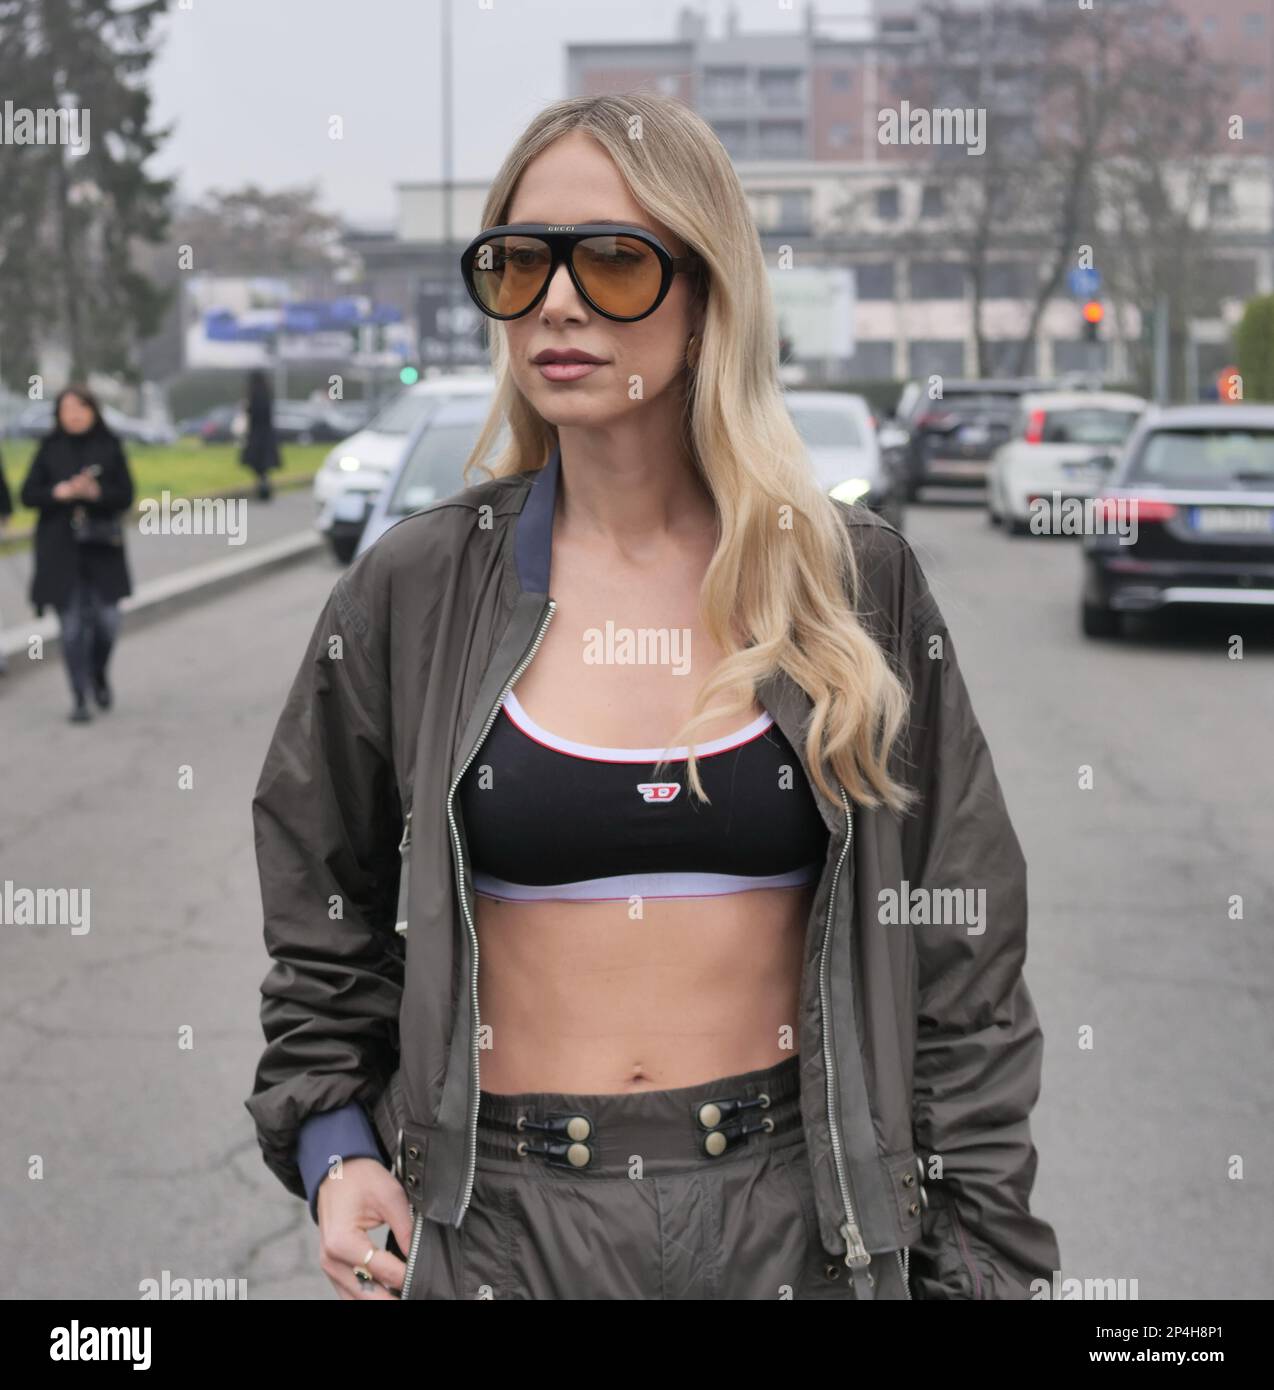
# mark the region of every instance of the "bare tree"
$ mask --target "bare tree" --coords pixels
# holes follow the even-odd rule
[[[934,144],[923,164],[900,162],[900,171],[942,188],[941,220],[907,224],[892,245],[910,255],[929,253],[960,265],[970,294],[979,374],[991,371],[986,309],[995,268],[1005,261],[1031,265],[1035,273],[1014,297],[1025,297],[1029,310],[1008,370],[1023,375],[1048,303],[1058,295],[1085,247],[1116,290],[1146,311],[1166,288],[1185,306],[1180,279],[1170,269],[1185,256],[1193,266],[1201,261],[1212,233],[1197,217],[1200,189],[1216,166],[1228,77],[1181,28],[1178,10],[1167,0],[1150,0],[1136,7],[1025,4],[1012,0],[973,12],[951,0],[938,0],[924,9],[923,37],[909,56],[906,81],[916,95],[912,102],[985,113],[985,151],[972,159],[963,148]],[[1152,227],[1158,220],[1168,234],[1160,244]]]
[[[177,243],[191,246],[195,270],[234,274],[279,275],[331,271],[344,259],[339,219],[318,207],[319,191],[316,185],[270,191],[250,185],[235,190],[211,190],[203,199],[179,210],[173,222]]]

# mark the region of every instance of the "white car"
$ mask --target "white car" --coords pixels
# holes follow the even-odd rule
[[[1110,456],[1118,453],[1147,406],[1146,400],[1136,395],[1099,391],[1051,391],[1024,394],[1010,437],[992,456],[987,481],[987,503],[990,520],[1016,535],[1028,532],[1033,510],[1051,504],[1054,499],[1087,498],[1096,495],[1108,473]]]
[[[494,383],[492,377],[485,373],[443,375],[421,381],[399,393],[365,427],[333,447],[315,476],[313,494],[320,517],[330,502],[349,491],[377,494],[398,463],[405,443],[418,425],[441,400],[467,394],[491,392]]]

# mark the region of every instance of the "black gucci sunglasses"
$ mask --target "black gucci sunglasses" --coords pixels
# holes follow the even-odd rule
[[[664,299],[676,274],[693,272],[702,265],[699,256],[673,257],[655,235],[640,227],[611,223],[568,225],[521,223],[488,228],[473,239],[460,257],[465,287],[478,308],[487,316],[501,320],[516,319],[531,311],[542,299],[558,266],[564,262],[577,292],[598,314],[619,322],[634,322],[652,314]]]

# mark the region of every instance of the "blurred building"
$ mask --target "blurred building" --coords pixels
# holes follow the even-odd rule
[[[687,5],[668,39],[567,45],[567,95],[605,94],[647,86],[682,99],[708,119],[737,165],[770,265],[790,246],[795,266],[854,271],[853,354],[842,360],[810,360],[798,340],[791,346],[812,380],[897,380],[931,373],[977,375],[974,298],[964,266],[953,248],[967,232],[959,218],[960,183],[971,163],[965,150],[880,142],[880,112],[924,99],[935,107],[960,105],[972,87],[993,93],[987,104],[999,140],[1010,141],[1060,114],[1041,101],[1039,74],[1050,55],[1033,51],[1013,16],[1061,4],[1073,11],[1077,0],[946,0],[947,9],[968,10],[968,21],[939,33],[921,0],[828,0],[828,9],[806,4],[796,32],[743,32],[732,8],[720,33]],[[1184,338],[1185,384],[1209,381],[1231,358],[1230,334],[1247,298],[1274,290],[1274,0],[1209,0],[1205,14],[1189,0],[1096,0],[1103,5],[1143,6],[1204,46],[1208,61],[1233,76],[1225,92],[1242,124],[1242,140],[1218,140],[1216,151],[1162,171],[1166,184],[1198,184],[1199,213],[1191,233],[1191,312],[1173,331]],[[445,189],[437,181],[400,183],[395,231],[346,238],[364,267],[364,291],[404,309],[417,323],[423,366],[484,361],[483,326],[459,283],[455,258],[481,224],[487,180],[452,183],[448,249]],[[1091,369],[1092,349],[1083,339],[1080,304],[1062,283],[1045,303],[1030,331],[1044,258],[1039,237],[1028,228],[1019,235],[998,234],[981,279],[986,374],[1050,374]],[[1117,301],[1108,282],[1101,354],[1109,380],[1129,380],[1144,365],[1150,326],[1139,310],[1155,291]],[[1122,244],[1119,226],[1082,233],[1094,246],[1098,266]]]
[[[700,15],[686,7],[669,41],[571,44],[567,51],[568,95],[603,94],[646,85],[685,100],[710,122],[739,169],[769,260],[781,245],[792,247],[797,263],[850,265],[857,277],[857,349],[845,372],[854,379],[976,373],[971,292],[959,261],[941,249],[953,239],[959,166],[926,145],[881,144],[879,112],[927,94],[935,108],[960,102],[963,63],[993,92],[990,116],[1008,138],[1044,117],[1035,65],[1049,60],[1013,32],[1014,12],[1077,0],[1020,0],[1014,5],[948,0],[948,7],[969,11],[956,46],[935,32],[922,0],[867,0],[860,13],[846,16],[805,6],[800,33],[743,33],[732,8],[722,34],[711,34]],[[1219,141],[1206,182],[1207,260],[1196,268],[1202,307],[1190,323],[1192,365],[1204,379],[1228,359],[1230,329],[1246,297],[1274,289],[1274,196],[1274,9],[1269,0],[1210,0],[1205,12],[1188,1],[1166,0],[1100,0],[1155,10],[1186,39],[1193,33],[1212,62],[1234,73],[1232,111],[1242,119],[1242,140]],[[1040,250],[1025,233],[1018,247],[1000,236],[983,287],[991,371],[1009,371],[1029,328]],[[1090,363],[1076,302],[1062,289],[1044,310],[1020,365],[1029,374],[1082,370]],[[1123,305],[1106,345],[1108,376],[1129,375],[1129,340],[1140,340],[1145,328],[1134,305]]]

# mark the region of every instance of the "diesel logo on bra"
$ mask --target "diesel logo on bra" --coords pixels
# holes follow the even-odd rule
[[[669,802],[673,800],[681,789],[681,784],[675,782],[637,783],[637,788],[642,794],[644,802]]]

